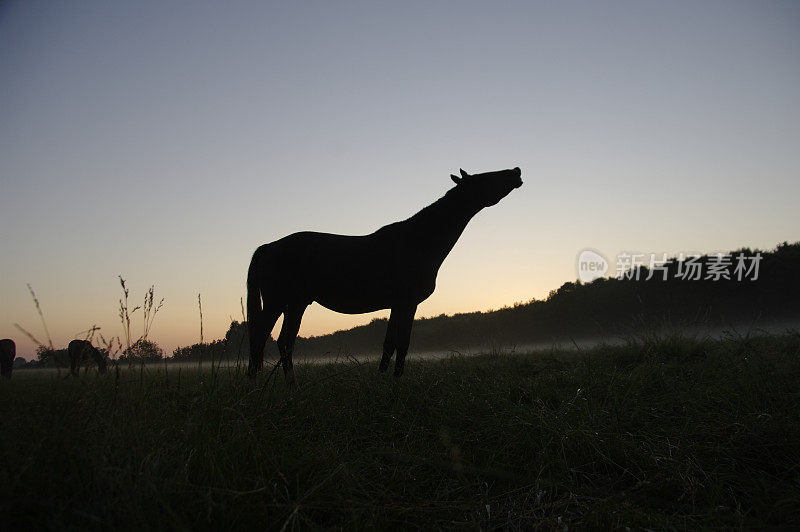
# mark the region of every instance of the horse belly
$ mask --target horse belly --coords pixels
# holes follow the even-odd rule
[[[357,314],[375,311],[391,307],[391,298],[385,287],[377,286],[372,286],[368,283],[362,283],[357,281],[341,283],[318,291],[315,295],[314,300],[324,307],[337,312],[348,314]]]
[[[397,305],[417,304],[428,298],[435,289],[435,276],[424,277],[395,275],[386,277],[357,276],[341,279],[337,282],[328,284],[315,290],[314,300],[329,309],[337,312],[349,314],[357,314],[392,308]]]
[[[327,301],[316,300],[320,305],[328,309],[339,313],[348,314],[359,314],[372,312],[384,309],[390,308],[390,305],[379,303],[365,301],[361,302],[355,302]]]

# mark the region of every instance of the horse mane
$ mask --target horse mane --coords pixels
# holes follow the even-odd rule
[[[455,186],[450,189],[440,198],[422,209],[407,219],[389,224],[378,229],[375,233],[410,227],[416,227],[422,229],[432,226],[439,226],[456,215],[459,196],[461,195],[458,186]]]

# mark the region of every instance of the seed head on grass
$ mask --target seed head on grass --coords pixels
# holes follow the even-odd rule
[[[29,290],[35,305],[37,312],[39,315],[43,325],[48,341],[51,350],[54,350],[53,344],[40,306],[38,299],[35,294],[35,293],[30,284],[26,284]]]
[[[145,294],[143,306],[142,305],[144,316],[144,328],[142,338],[142,340],[146,340],[148,336],[157,313],[163,307],[164,297],[159,301],[158,305],[154,307],[154,285],[152,285]]]
[[[21,326],[17,323],[14,323],[14,326],[29,338],[33,343],[37,345],[37,351],[36,349],[37,357],[41,358],[53,356],[55,354],[55,350],[45,345],[41,342],[28,331]],[[57,363],[57,368],[59,367]]]
[[[84,331],[79,332],[74,335],[77,339],[78,336],[85,335],[83,339],[91,343],[94,337],[94,334],[102,328],[93,324],[90,328]]]
[[[129,295],[129,290],[126,286],[125,280],[119,274],[120,283],[123,290],[124,302],[122,297],[119,301],[120,306],[119,311],[119,317],[123,327],[123,332],[126,337],[126,352],[130,354],[131,346],[132,346],[130,328],[130,314],[134,313],[139,307],[138,306],[129,311],[128,301]]]
[[[50,351],[55,351],[52,340],[49,333],[40,305],[39,301],[35,294],[35,293],[30,284],[26,284],[32,298],[36,309],[44,328],[45,333],[48,341]],[[15,327],[22,332],[37,345],[42,347],[47,348],[44,344],[36,339],[33,335],[18,324],[14,323]]]

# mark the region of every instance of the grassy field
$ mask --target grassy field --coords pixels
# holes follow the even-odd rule
[[[489,355],[410,363],[402,380],[377,374],[375,364],[346,363],[298,367],[299,391],[288,395],[280,379],[248,381],[234,369],[133,371],[70,378],[47,372],[19,371],[10,382],[0,382],[0,450],[0,505],[4,527],[166,529],[315,528],[443,528],[502,529],[611,527],[662,528],[800,526],[800,334],[775,337],[693,341],[676,338],[647,339],[580,352],[557,351],[524,355]]]

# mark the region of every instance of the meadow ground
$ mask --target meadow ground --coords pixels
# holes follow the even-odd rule
[[[800,526],[800,334],[700,341],[663,337],[576,352],[554,351],[514,355],[490,355],[410,362],[402,379],[376,373],[376,364],[346,363],[298,366],[299,391],[288,395],[281,379],[249,381],[234,368],[121,370],[101,377],[90,372],[77,378],[34,370],[16,372],[12,381],[0,382],[0,516],[3,528],[239,529],[380,528],[437,528],[500,529],[618,527],[664,529]]]

